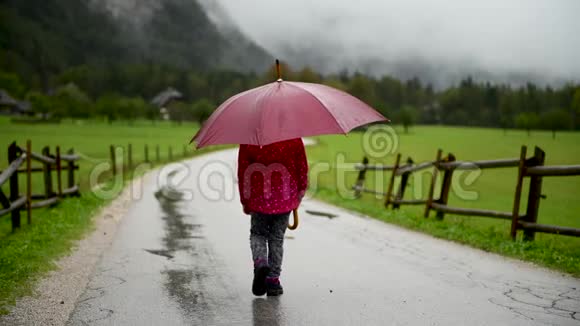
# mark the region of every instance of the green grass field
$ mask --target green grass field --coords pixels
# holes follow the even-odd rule
[[[352,169],[352,165],[360,162],[365,154],[363,148],[369,148],[369,139],[362,133],[352,133],[347,136],[328,136],[318,137],[319,145],[307,149],[311,167],[311,188],[316,197],[347,208],[359,211],[386,221],[491,251],[531,261],[580,276],[580,238],[537,233],[534,243],[509,240],[509,221],[478,217],[464,217],[447,215],[442,222],[432,218],[423,219],[424,206],[403,206],[400,211],[386,210],[383,205],[384,198],[370,194],[363,195],[361,199],[353,199],[349,189],[355,182],[358,172]],[[371,163],[394,164],[396,152],[400,152],[403,158],[412,157],[415,162],[431,161],[435,159],[437,149],[441,148],[446,153],[452,152],[458,160],[467,161],[506,158],[518,158],[522,144],[528,146],[528,158],[532,155],[534,146],[540,146],[546,153],[546,164],[580,164],[580,133],[558,133],[555,140],[549,132],[532,132],[530,136],[521,131],[511,130],[504,134],[503,130],[474,128],[428,127],[414,127],[407,135],[395,127],[398,143],[398,151],[369,158]],[[454,174],[455,188],[451,192],[448,205],[498,210],[511,212],[514,198],[517,168],[482,170],[479,175],[464,173]],[[540,204],[539,223],[580,228],[580,177],[545,177],[542,193],[548,196]],[[431,168],[410,178],[410,186],[406,189],[405,199],[418,199],[426,197],[431,176]],[[390,172],[368,172],[365,187],[385,191]],[[321,163],[330,162],[332,166],[331,171],[318,173],[315,167]],[[524,212],[527,201],[527,182],[524,187],[520,212]]]
[[[143,162],[145,144],[149,145],[149,160],[155,160],[155,146],[159,144],[161,161],[167,161],[170,145],[175,159],[183,155],[183,146],[192,154],[193,147],[187,145],[194,133],[198,128],[198,124],[186,123],[178,125],[167,122],[159,122],[154,125],[147,121],[138,121],[131,125],[126,122],[118,122],[111,125],[98,121],[66,121],[60,124],[34,125],[13,124],[5,117],[0,117],[0,147],[2,151],[0,158],[0,169],[7,165],[6,151],[8,146],[12,141],[16,141],[19,146],[25,147],[27,139],[32,141],[32,151],[40,153],[44,146],[50,146],[51,153],[55,154],[55,147],[59,145],[62,153],[72,148],[83,158],[80,171],[81,179],[81,186],[85,189],[89,188],[88,181],[89,172],[97,164],[110,161],[109,146],[114,145],[127,148],[128,144],[133,145],[133,162]]]

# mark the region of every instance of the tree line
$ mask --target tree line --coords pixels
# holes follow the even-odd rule
[[[190,70],[152,64],[109,64],[101,66],[81,65],[67,68],[48,78],[49,89],[45,90],[34,76],[22,77],[14,72],[0,71],[0,87],[17,97],[29,100],[37,113],[55,117],[86,118],[103,117],[111,121],[120,120],[149,119],[154,121],[159,118],[159,109],[151,104],[151,99],[157,94],[170,86],[182,93],[183,99],[171,106],[171,118],[177,121],[190,120],[203,121],[221,103],[234,94],[273,81],[275,77],[274,67],[261,74],[216,69],[208,71]],[[343,72],[331,75],[322,75],[309,68],[293,70],[284,64],[282,69],[284,79],[325,84],[350,93],[374,107],[393,121],[407,126],[415,123],[507,128],[559,130],[577,130],[580,126],[580,85],[568,84],[558,88],[543,87],[530,83],[522,86],[498,85],[487,82],[478,82],[469,77],[446,89],[436,90],[429,84],[425,84],[418,78],[403,81],[391,76],[376,78],[358,73]]]

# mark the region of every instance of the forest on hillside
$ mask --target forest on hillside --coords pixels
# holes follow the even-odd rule
[[[182,0],[163,0],[153,18],[137,27],[134,22],[122,21],[95,1],[61,0],[5,0],[0,5],[0,87],[14,98],[30,102],[34,111],[44,117],[81,119],[100,117],[110,120],[160,119],[159,109],[150,102],[160,92],[171,86],[184,96],[171,107],[171,119],[203,121],[223,100],[239,92],[275,80],[271,55],[246,40],[235,42],[223,35],[211,22],[196,1]],[[522,86],[477,81],[468,75],[458,84],[439,90],[421,80],[420,76],[404,81],[390,76],[374,77],[347,70],[335,74],[323,75],[308,67],[291,67],[283,65],[283,77],[287,80],[321,83],[346,91],[368,103],[387,116],[395,123],[410,124],[415,123],[531,129],[566,130],[580,130],[580,85],[568,84],[555,88],[528,83]]]

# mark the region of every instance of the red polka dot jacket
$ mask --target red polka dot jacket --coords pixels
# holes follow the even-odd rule
[[[300,202],[306,191],[308,183],[308,166],[303,142],[300,137],[263,146],[251,145],[240,145],[238,160],[238,182],[241,201],[245,213],[257,212],[268,214],[277,214],[291,211],[299,206]]]

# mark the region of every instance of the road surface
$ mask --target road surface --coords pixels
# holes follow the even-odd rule
[[[287,231],[282,281],[286,293],[279,298],[254,297],[251,292],[252,266],[249,244],[249,217],[242,214],[234,179],[237,150],[228,150],[202,156],[162,170],[161,176],[172,170],[168,179],[153,174],[134,194],[134,204],[120,226],[111,248],[105,252],[85,292],[79,299],[68,325],[471,325],[580,325],[580,280],[568,277],[527,264],[399,228],[309,199],[301,205],[301,224],[298,231]],[[308,214],[306,210],[335,214],[334,218]]]

